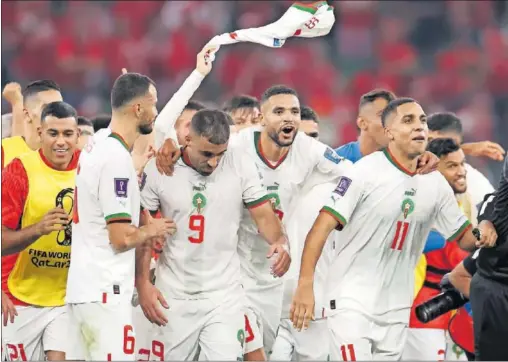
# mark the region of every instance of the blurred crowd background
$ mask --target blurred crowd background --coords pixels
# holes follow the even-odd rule
[[[456,112],[463,121],[466,141],[494,140],[508,148],[508,1],[328,1],[335,7],[336,23],[331,33],[326,37],[314,39],[290,39],[282,49],[273,49],[251,44],[238,44],[222,48],[214,64],[214,69],[194,98],[219,106],[233,94],[243,93],[258,96],[269,86],[279,83],[290,85],[298,91],[302,101],[315,109],[321,115],[323,142],[336,146],[357,139],[355,120],[360,95],[376,87],[388,88],[400,96],[411,96],[420,101],[427,113],[446,110]],[[237,29],[262,26],[278,19],[293,1],[2,1],[1,47],[2,51],[2,87],[9,81],[15,80],[23,85],[32,80],[46,78],[55,79],[63,89],[64,99],[75,106],[82,115],[91,116],[110,111],[109,94],[113,82],[123,68],[150,75],[157,83],[161,108],[195,67],[195,56],[207,41],[215,35]],[[500,164],[483,159],[472,160],[492,181],[497,180]],[[1,113],[11,112],[4,101]]]

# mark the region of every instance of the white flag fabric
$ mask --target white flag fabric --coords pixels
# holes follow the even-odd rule
[[[251,42],[274,48],[278,48],[282,47],[287,39],[294,36],[310,38],[327,35],[330,31],[335,21],[333,7],[329,6],[327,1],[320,1],[310,4],[294,3],[284,14],[280,19],[275,22],[262,27],[237,30],[231,33],[225,33],[214,37],[207,43],[206,47],[216,47],[214,53],[223,45],[227,45],[242,42]],[[211,62],[215,58],[213,52],[210,56]]]

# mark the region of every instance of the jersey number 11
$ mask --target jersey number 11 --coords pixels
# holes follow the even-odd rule
[[[408,233],[409,223],[407,222],[397,221],[397,223],[395,235],[393,240],[391,244],[391,249],[401,251],[405,242]]]

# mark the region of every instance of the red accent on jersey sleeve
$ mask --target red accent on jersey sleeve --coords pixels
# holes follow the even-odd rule
[[[29,189],[28,177],[22,162],[18,159],[14,159],[2,172],[2,188],[1,192],[2,198],[2,225],[10,229],[15,230],[18,228],[23,212]]]

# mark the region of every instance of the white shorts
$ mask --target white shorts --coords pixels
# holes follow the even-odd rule
[[[407,360],[411,361],[415,360],[428,361],[445,361],[446,341],[445,330],[441,329],[413,328],[408,328],[406,344],[403,351],[402,360]]]
[[[149,361],[151,353],[152,348],[152,341],[151,337],[153,325],[145,316],[141,308],[138,304],[136,307],[133,307],[133,324],[136,335],[136,361]]]
[[[81,359],[97,361],[134,361],[136,356],[135,343],[135,334],[133,329],[132,316],[132,305],[130,300],[125,302],[107,303],[96,302],[75,304],[69,304],[71,319],[72,317],[80,328],[75,333],[79,334],[83,349],[83,355]]]
[[[277,361],[290,361],[294,360],[301,361],[328,361],[329,352],[329,334],[326,319],[320,319],[311,322],[308,329],[300,332],[295,329],[292,322],[288,319],[282,319],[278,329],[276,339],[272,349],[270,360]]]
[[[254,288],[245,288],[247,298],[246,321],[246,340],[244,353],[250,353],[264,346],[266,355],[269,356],[275,341],[277,330],[281,320],[283,291],[284,285],[282,283],[264,287],[257,286]]]
[[[75,344],[69,341],[68,333],[69,319],[66,306],[52,307],[16,306],[18,315],[14,319],[14,323],[8,323],[6,327],[2,326],[2,339],[5,350],[3,352],[7,359],[11,361],[44,360],[46,351],[57,351],[69,353],[69,348]]]
[[[208,299],[190,300],[173,299],[165,298],[171,309],[164,310],[169,323],[163,327],[153,326],[152,344],[157,347],[157,351],[151,350],[151,360],[181,360],[196,360],[199,354],[199,360],[224,360],[235,361],[243,357],[243,348],[245,336],[245,317],[244,296],[240,294],[217,303]]]
[[[365,361],[374,360],[378,361],[387,360],[400,360],[405,345],[407,332],[407,324],[401,323],[379,323],[358,312],[351,310],[342,310],[335,314],[327,317],[329,331],[330,333],[330,359],[337,361]]]
[[[468,359],[463,349],[454,343],[450,336],[448,332],[446,334],[446,356],[445,360],[448,361],[468,361]]]

